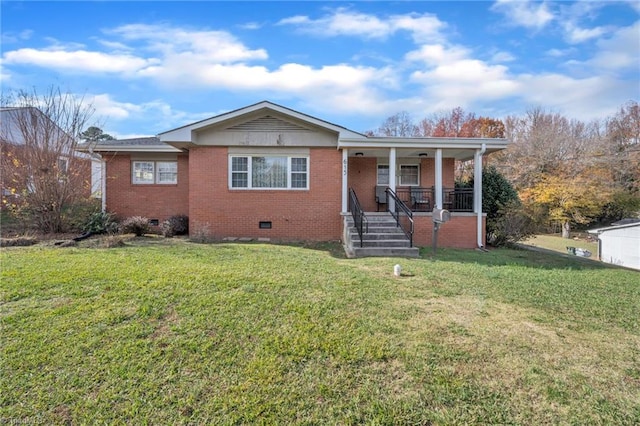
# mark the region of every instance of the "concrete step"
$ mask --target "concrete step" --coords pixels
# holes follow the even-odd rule
[[[406,235],[402,232],[392,232],[374,233],[371,232],[363,234],[363,240],[398,240],[402,239],[407,240]],[[355,241],[360,239],[358,233],[352,230],[349,234],[350,238]]]
[[[378,235],[382,236],[405,235],[401,228],[386,228],[382,229],[376,228],[369,228],[369,230],[364,230],[363,235]],[[358,235],[356,228],[351,228],[347,231],[352,235]]]
[[[414,258],[419,257],[419,249],[415,247],[409,248],[410,247],[400,248],[372,247],[367,247],[363,248],[357,247],[352,247],[351,250],[353,254],[353,257],[410,257]]]
[[[402,239],[400,240],[363,240],[363,247],[386,247],[390,248],[405,247],[409,247],[409,241],[406,239]],[[359,243],[357,240],[353,240],[354,247],[359,247]]]
[[[350,217],[345,217],[345,223],[348,228],[345,237],[345,251],[349,257],[367,257],[371,256],[384,257],[419,257],[419,249],[415,247],[409,247],[409,240],[390,214],[384,213],[373,215],[367,214],[367,218],[368,232],[363,233],[363,247],[360,247],[360,240],[357,231],[353,225],[353,219]]]

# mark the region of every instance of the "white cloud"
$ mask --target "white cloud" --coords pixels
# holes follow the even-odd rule
[[[596,38],[600,37],[608,31],[602,27],[588,28],[580,28],[575,24],[571,22],[567,22],[564,27],[565,29],[565,38],[569,43],[574,44],[580,43]]]
[[[550,49],[545,52],[545,55],[551,57],[558,58],[566,56],[574,52],[574,50],[572,49],[562,49],[552,48],[554,49]]]
[[[29,40],[33,34],[33,30],[28,29],[18,32],[2,32],[0,41],[3,45],[14,43],[21,41]]]
[[[84,96],[87,101],[95,110],[95,115],[104,119],[111,119],[120,120],[129,118],[132,114],[140,112],[143,109],[138,105],[132,103],[120,102],[113,100],[109,94],[92,95]]]
[[[557,109],[566,113],[571,117],[587,121],[588,120],[606,117],[620,105],[619,99],[625,99],[625,95],[630,91],[628,83],[605,76],[596,76],[579,79],[559,74],[541,74],[537,75],[525,74],[518,77],[521,88],[520,98],[531,105],[542,105],[546,107]]]
[[[83,96],[87,103],[93,107],[95,111],[94,116],[100,124],[98,125],[106,132],[120,138],[126,138],[146,136],[151,134],[125,134],[110,130],[118,127],[118,123],[144,123],[141,128],[157,133],[177,126],[207,118],[216,114],[208,112],[191,113],[175,109],[168,103],[162,100],[153,100],[140,103],[123,102],[115,100],[110,94],[104,94],[87,95]]]
[[[263,24],[256,22],[249,22],[238,26],[240,27],[239,28],[247,30],[257,30],[262,28],[263,26]]]
[[[617,71],[627,70],[636,71],[636,77],[640,65],[640,21],[636,21],[634,25],[618,29],[608,38],[604,38],[597,41],[598,52],[587,64],[600,70]]]
[[[554,15],[550,11],[546,2],[541,3],[537,2],[514,0],[499,0],[490,8],[494,11],[504,14],[508,25],[516,25],[538,30],[542,29],[554,19]]]
[[[447,26],[435,16],[430,14],[411,13],[402,15],[392,15],[382,19],[374,15],[356,12],[343,8],[339,8],[329,14],[317,19],[312,19],[307,16],[300,15],[283,19],[277,25],[292,25],[298,27],[298,31],[324,37],[349,36],[361,37],[367,39],[384,39],[400,31],[405,31],[410,33],[415,41],[420,42],[441,39],[440,31]]]
[[[162,25],[132,24],[122,26],[108,31],[109,34],[113,34],[132,42],[142,42],[144,49],[161,54],[166,58],[178,55],[183,55],[191,57],[201,57],[201,61],[212,63],[228,63],[240,61],[263,60],[268,58],[268,53],[263,49],[250,49],[229,33],[224,31],[204,31],[184,29]]]
[[[492,59],[491,57],[492,62],[500,62],[498,63],[511,62],[517,59],[515,56],[508,52],[502,51],[498,51],[493,54]]]
[[[28,48],[24,48],[4,53],[3,62],[7,64],[23,64],[40,66],[41,67],[68,70],[75,72],[118,73],[124,73],[126,74],[136,72],[158,62],[159,61],[153,58],[146,59],[124,54],[113,54],[83,50],[68,51],[62,50],[47,50]]]
[[[492,65],[473,57],[470,50],[462,46],[424,45],[418,50],[408,53],[405,58],[409,61],[417,62],[418,69],[411,74],[410,81],[419,85],[426,98],[431,99],[438,109],[459,106],[468,106],[480,100],[499,99],[515,95],[519,89],[519,84],[509,75],[507,66],[501,65]]]

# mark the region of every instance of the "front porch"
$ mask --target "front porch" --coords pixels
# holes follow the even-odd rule
[[[374,212],[390,212],[407,237],[410,247],[431,245],[433,229],[438,229],[438,246],[468,248],[485,247],[485,216],[482,212],[482,160],[484,154],[504,149],[508,143],[503,139],[465,138],[404,138],[382,137],[378,138],[366,138],[340,139],[338,148],[342,150],[343,166],[342,191],[342,213],[354,217],[354,226],[361,222],[366,224],[367,218]],[[455,177],[456,163],[465,161],[473,162],[474,184],[472,188],[456,187]],[[443,215],[451,220],[440,229],[440,221],[431,213],[444,211]],[[365,239],[362,235],[366,234],[366,226],[358,228],[360,242]],[[358,200],[356,213],[353,208],[354,198]]]

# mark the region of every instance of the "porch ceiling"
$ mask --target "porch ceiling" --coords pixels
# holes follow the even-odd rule
[[[473,159],[475,151],[484,147],[486,155],[506,148],[509,142],[505,139],[475,138],[407,138],[385,137],[370,137],[353,139],[341,138],[338,143],[338,149],[348,149],[349,156],[380,157],[388,157],[390,148],[396,148],[396,157],[418,157],[422,154],[427,154],[427,158],[433,158],[437,149],[442,149],[443,158],[454,158],[458,160],[464,160]]]
[[[380,158],[389,159],[389,149],[375,148],[348,148],[348,157],[357,157]],[[396,150],[396,158],[422,158],[421,154],[426,154],[426,158],[435,158],[436,149],[415,149],[401,148]],[[462,161],[469,160],[474,158],[475,149],[447,148],[442,150],[443,158],[453,158]],[[496,151],[497,149],[492,150],[488,148],[485,154]]]

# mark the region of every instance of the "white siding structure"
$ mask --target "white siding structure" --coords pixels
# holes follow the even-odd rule
[[[628,224],[601,228],[588,231],[589,233],[598,235],[598,244],[599,258],[604,262],[635,269],[640,270],[640,223],[632,223]]]

